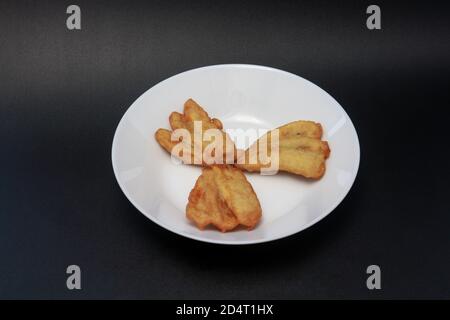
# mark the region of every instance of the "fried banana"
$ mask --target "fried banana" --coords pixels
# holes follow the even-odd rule
[[[156,141],[167,151],[187,164],[194,164],[205,165],[234,163],[236,158],[236,150],[233,142],[229,136],[222,130],[223,126],[220,120],[214,118],[210,118],[207,112],[193,100],[190,99],[185,102],[183,114],[178,112],[172,112],[169,117],[169,121],[172,131],[165,129],[158,129],[155,134]]]
[[[252,187],[241,170],[231,166],[224,165],[220,166],[215,165],[208,167],[203,167],[201,175],[190,193],[186,211],[187,218],[193,221],[200,229],[204,229],[207,225],[212,225],[223,232],[229,231],[235,228],[239,225],[242,225],[249,229],[254,228],[261,218],[261,207],[258,199]]]
[[[259,139],[239,157],[236,166],[250,172],[260,172],[261,170],[275,167],[275,170],[284,171],[303,176],[307,178],[317,179],[323,176],[325,172],[325,160],[329,157],[330,149],[327,142],[320,140],[323,132],[321,124],[310,121],[296,121],[291,123],[287,124],[267,133]],[[273,159],[278,161],[277,166],[274,166]],[[275,158],[273,152],[277,152],[278,156]]]
[[[323,132],[321,124],[311,121],[299,120],[287,124],[282,126],[278,128],[280,138],[282,137],[286,138],[287,137],[300,136],[318,139],[321,139]]]

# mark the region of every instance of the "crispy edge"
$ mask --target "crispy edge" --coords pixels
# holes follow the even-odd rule
[[[172,112],[169,117],[169,122],[172,130],[180,129],[184,128],[185,129],[190,129],[186,127],[186,125],[184,118],[183,120],[184,115],[178,112]]]
[[[184,116],[186,121],[204,121],[210,123],[211,119],[206,111],[196,102],[191,98],[190,98],[185,102],[184,107]]]
[[[223,126],[222,122],[218,119],[216,118],[212,118],[211,120],[214,125],[217,129],[223,130]]]
[[[172,149],[176,144],[172,141],[171,140],[171,132],[170,130],[159,128],[155,133],[155,138],[161,147],[163,147],[167,152],[171,153]]]
[[[160,146],[164,149],[170,154],[172,155],[172,151],[172,149],[180,143],[184,143],[182,141],[180,142],[175,142],[171,140],[171,137],[172,131],[165,129],[159,128],[155,133],[155,138]],[[186,163],[189,164],[193,164],[195,163],[194,158],[194,153],[192,147],[191,145],[190,148],[187,148],[183,149],[183,152],[189,149],[188,153],[189,158],[190,156],[190,163]],[[183,154],[177,155],[173,155],[174,156],[182,161],[183,161]]]

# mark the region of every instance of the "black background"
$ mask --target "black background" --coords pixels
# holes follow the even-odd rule
[[[0,1],[0,8],[0,198],[0,298],[220,298],[224,299],[241,298],[450,298],[449,179],[448,125],[450,53],[448,5],[430,1],[388,3],[377,1],[382,13],[382,30],[370,31],[366,28],[366,8],[371,2],[310,1],[269,2],[257,1],[76,1]],[[358,132],[361,146],[361,164],[357,179],[348,196],[329,217],[302,233],[267,244],[237,247],[211,245],[186,239],[162,229],[139,213],[122,194],[113,175],[110,152],[114,131],[123,113],[140,94],[163,79],[191,68],[220,63],[248,63],[272,66],[303,76],[329,92],[347,110]],[[82,291],[66,290],[66,266],[76,264],[82,268]],[[66,7],[78,3],[82,13],[82,31],[69,31],[66,27]],[[370,291],[366,288],[366,266],[379,264],[382,271],[382,290]]]

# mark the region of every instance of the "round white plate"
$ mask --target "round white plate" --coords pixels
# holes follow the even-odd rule
[[[296,75],[273,68],[251,65],[230,64],[204,67],[181,73],[159,83],[140,96],[125,113],[116,130],[112,147],[112,161],[114,173],[123,192],[135,207],[151,220],[168,230],[192,239],[221,244],[248,244],[270,241],[294,234],[316,223],[330,213],[343,199],[351,188],[357,174],[360,156],[358,137],[352,122],[342,107],[326,92],[312,83]],[[253,231],[241,230],[223,233],[214,229],[200,230],[184,216],[189,194],[201,172],[201,168],[197,166],[179,165],[172,162],[169,154],[160,147],[153,137],[157,128],[169,128],[168,117],[173,110],[182,112],[183,104],[189,98],[193,98],[213,117],[220,119],[226,129],[272,129],[295,120],[310,120],[321,123],[324,129],[323,139],[329,142],[331,154],[326,163],[326,172],[322,179],[315,181],[284,173],[272,176],[263,176],[256,173],[245,173],[260,200],[263,216],[260,222]]]

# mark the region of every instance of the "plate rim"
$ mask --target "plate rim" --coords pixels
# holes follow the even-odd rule
[[[225,245],[247,245],[271,242],[297,234],[313,226],[326,217],[338,207],[346,197],[352,188],[356,180],[359,170],[361,154],[358,132],[351,119],[345,110],[338,101],[325,90],[314,83],[303,77],[287,71],[272,67],[253,64],[247,64],[234,63],[230,64],[219,64],[204,66],[187,70],[171,76],[157,83],[146,90],[136,99],[132,103],[123,114],[114,132],[111,150],[111,159],[114,175],[118,185],[125,196],[138,211],[147,218],[159,226],[182,237],[202,242]],[[174,78],[182,76],[187,73],[204,69],[219,69],[222,68],[249,68],[277,72],[283,73],[289,76],[299,78],[307,82],[311,85],[321,90],[337,104],[350,123],[354,130],[356,139],[356,147],[357,151],[356,156],[356,169],[352,177],[352,181],[348,188],[330,209],[295,231],[282,233],[275,237],[263,239],[251,240],[223,240],[205,239],[204,237],[188,234],[177,230],[146,214],[142,207],[133,200],[122,185],[118,176],[117,167],[115,160],[117,135],[128,113],[144,96],[149,91],[158,86],[160,86]]]

